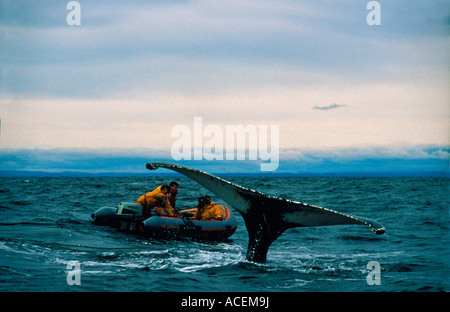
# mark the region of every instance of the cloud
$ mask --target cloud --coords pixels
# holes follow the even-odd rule
[[[279,168],[271,174],[306,175],[310,176],[321,175],[335,175],[344,176],[348,175],[383,176],[401,175],[406,176],[449,176],[449,148],[445,146],[368,146],[356,148],[286,149],[280,151],[280,161]],[[0,150],[0,174],[18,175],[22,170],[37,174],[44,172],[64,174],[68,172],[77,172],[81,174],[150,174],[145,168],[145,163],[149,161],[164,161],[175,162],[167,151],[154,149],[23,149],[19,150]],[[227,174],[261,174],[259,161],[243,160],[217,160],[211,161],[203,160],[181,160],[177,163],[212,173]],[[155,174],[165,173],[159,171]]]
[[[202,116],[208,124],[279,124],[283,146],[346,146],[363,143],[386,144],[405,141],[409,143],[442,144],[448,137],[447,61],[447,15],[444,4],[430,4],[411,0],[408,6],[397,2],[383,3],[382,27],[371,27],[366,24],[366,6],[349,1],[244,1],[232,0],[219,3],[215,1],[124,1],[113,0],[81,1],[81,26],[67,26],[67,0],[3,0],[4,18],[0,18],[2,44],[5,48],[0,50],[0,116],[3,128],[0,147],[16,148],[87,147],[138,147],[160,148],[172,144],[171,129],[175,124],[191,124],[194,116]],[[332,110],[331,114],[316,112]],[[349,109],[334,111],[345,106]]]
[[[338,104],[335,103],[331,104],[327,106],[317,106],[317,105],[313,107],[312,108],[312,109],[319,110],[329,110],[336,109],[341,107],[345,107],[348,105],[342,104]]]
[[[125,96],[148,91],[147,90],[167,90],[168,92],[235,92],[236,90],[285,84],[304,85],[307,80],[315,83],[330,83],[309,73],[325,73],[340,84],[350,84],[365,79],[385,81],[388,76],[401,80],[406,77],[398,75],[398,68],[416,67],[421,77],[431,74],[423,72],[424,68],[417,66],[430,60],[446,59],[446,40],[428,39],[425,45],[417,45],[417,40],[391,40],[400,30],[387,23],[396,8],[385,8],[386,24],[375,30],[365,24],[365,6],[354,5],[351,1],[344,4],[325,3],[297,3],[296,1],[227,1],[219,5],[214,1],[196,1],[156,2],[131,1],[125,4],[119,1],[96,1],[81,4],[81,27],[67,26],[65,17],[67,1],[5,1],[5,19],[0,23],[5,30],[4,46],[8,48],[1,50],[0,63],[5,73],[8,92],[45,98],[105,98],[112,94]],[[402,20],[423,16],[413,9],[408,16],[393,16],[396,25],[411,25]],[[437,23],[441,16],[433,17],[431,27],[440,29]],[[421,18],[414,26],[422,28],[426,22]],[[426,6],[417,2],[410,7]],[[434,5],[429,11],[439,13]],[[413,58],[404,56],[414,51]],[[402,39],[408,28],[402,29]],[[307,73],[306,75],[294,75],[296,72]],[[8,61],[7,64],[1,64],[1,59]]]
[[[429,160],[433,159],[447,161],[450,159],[450,151],[448,146],[434,145],[418,145],[399,144],[395,145],[367,145],[356,147],[342,147],[304,148],[295,148],[283,149],[279,152],[283,155],[283,160],[288,160],[306,162],[317,162],[318,160],[325,159],[339,161],[351,161],[369,159],[392,159],[415,160]]]

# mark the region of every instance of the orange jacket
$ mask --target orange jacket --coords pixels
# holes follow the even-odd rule
[[[212,202],[202,210],[200,216],[199,215],[199,211],[197,210],[194,214],[193,220],[194,219],[200,219],[204,220],[213,219],[223,219],[223,215],[219,207]]]
[[[162,204],[163,201],[165,196],[163,192],[161,190],[161,185],[154,190],[143,195],[139,197],[136,203],[146,207],[154,207]]]
[[[159,206],[163,208],[166,211],[167,215],[172,216],[174,215],[174,211],[169,202],[165,200],[165,195],[161,190],[161,185],[154,190],[139,197],[136,203],[142,206],[143,207],[143,211],[145,215],[149,213],[149,209]]]

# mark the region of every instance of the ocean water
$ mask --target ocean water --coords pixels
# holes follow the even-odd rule
[[[99,207],[115,205],[122,201],[135,201],[139,196],[160,184],[176,180],[180,185],[177,208],[194,206],[197,197],[208,192],[200,186],[185,177],[155,177],[35,178],[1,178],[0,183],[0,291],[35,292],[73,291],[202,292],[348,292],[449,291],[449,178],[396,178],[280,177],[272,178],[250,177],[231,177],[226,179],[243,186],[272,195],[285,194],[288,198],[329,208],[344,213],[371,218],[380,222],[386,227],[386,233],[380,236],[373,234],[368,227],[355,225],[299,228],[288,230],[270,247],[266,264],[255,264],[245,260],[248,238],[243,218],[234,210],[239,225],[234,235],[226,242],[202,242],[185,239],[179,240],[150,239],[121,232],[109,227],[93,225],[89,215]],[[374,261],[379,264],[379,272],[367,264]],[[76,267],[78,280],[72,279]],[[380,283],[373,284],[375,275]],[[224,203],[214,196],[213,201]]]

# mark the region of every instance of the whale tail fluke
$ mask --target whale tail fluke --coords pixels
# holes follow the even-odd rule
[[[167,162],[151,162],[146,164],[147,169],[154,170],[160,167],[172,170],[182,174],[196,182],[226,202],[241,214],[245,222],[249,237],[249,242],[247,252],[247,261],[265,262],[270,245],[285,231],[290,228],[350,224],[368,225],[374,233],[379,235],[385,233],[385,228],[377,222],[364,218],[347,215],[325,208],[267,195],[241,186],[199,170]]]

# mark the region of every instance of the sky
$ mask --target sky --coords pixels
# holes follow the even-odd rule
[[[170,150],[175,141],[171,131],[179,124],[194,128],[194,117],[202,117],[204,125],[217,125],[225,129],[226,125],[275,125],[279,127],[280,170],[308,160],[310,165],[326,158],[332,162],[391,158],[439,161],[440,170],[448,169],[449,143],[449,41],[450,9],[447,1],[380,1],[380,25],[368,25],[367,16],[371,11],[366,8],[368,1],[302,1],[296,0],[268,1],[80,1],[80,25],[68,25],[67,16],[73,11],[66,8],[69,1],[53,0],[44,1],[0,0],[0,120],[0,156],[6,159],[0,169],[36,169],[30,162],[18,161],[20,154],[32,158],[42,154],[49,155],[39,169],[52,169],[56,158],[69,158],[85,153],[92,155],[116,155],[123,160],[124,153],[134,154],[139,159],[155,157],[170,159]],[[226,162],[226,167],[239,166],[237,162]],[[59,170],[70,168],[60,165]]]

